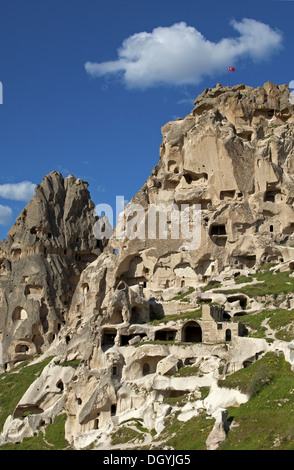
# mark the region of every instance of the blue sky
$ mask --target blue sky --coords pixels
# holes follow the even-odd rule
[[[218,82],[224,85],[242,83],[256,87],[269,80],[281,85],[294,80],[293,50],[294,40],[294,1],[264,0],[240,2],[233,1],[147,0],[0,0],[0,80],[3,86],[3,102],[0,106],[0,147],[1,161],[0,184],[0,239],[4,238],[19,213],[27,203],[36,185],[52,170],[60,171],[65,178],[70,173],[89,182],[90,193],[95,204],[105,203],[115,207],[115,195],[123,195],[127,201],[140,189],[158,161],[162,126],[167,122],[187,115],[192,109],[195,98],[207,87],[212,87]],[[228,75],[228,66],[236,67],[236,71]]]

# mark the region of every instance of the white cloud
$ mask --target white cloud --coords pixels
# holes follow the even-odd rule
[[[106,75],[119,74],[125,85],[130,88],[141,87],[150,87],[162,84],[176,85],[191,84],[199,84],[205,76],[212,76],[224,72],[230,66],[235,66],[238,61],[245,57],[249,57],[254,61],[268,59],[282,47],[282,34],[278,31],[265,24],[252,19],[245,18],[239,22],[233,20],[230,25],[240,34],[236,37],[224,38],[217,42],[208,41],[199,31],[183,22],[177,23],[169,27],[157,27],[151,33],[141,32],[133,35],[126,39],[118,50],[118,60],[98,63],[94,62],[86,62],[85,67],[87,73],[94,77],[100,77]]]
[[[36,185],[30,182],[26,181],[14,184],[4,184],[0,185],[0,197],[7,199],[9,199],[21,201],[25,201],[25,202],[29,201],[34,194]]]
[[[12,210],[10,207],[6,206],[0,205],[0,225],[10,225],[10,224],[12,220]]]

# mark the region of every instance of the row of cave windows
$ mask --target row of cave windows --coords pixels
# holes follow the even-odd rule
[[[91,255],[87,254],[83,254],[75,253],[74,256],[75,256],[75,260],[79,262],[84,261],[88,261],[88,258],[91,258],[92,262],[96,257],[95,256],[91,257]],[[22,252],[22,250],[18,248],[12,250],[11,253],[14,259],[20,259]],[[49,254],[48,253],[48,249],[45,247],[44,246],[43,253],[45,255]],[[67,251],[66,247],[63,251],[63,255],[67,255]]]
[[[193,343],[202,343],[202,329],[196,322],[192,322],[187,324],[183,329],[182,336],[182,342]],[[160,330],[155,333],[155,341],[175,341],[177,331],[175,330]],[[102,342],[102,346],[113,346],[115,343],[115,339],[117,334],[117,330],[108,330],[103,333]],[[136,336],[140,336],[142,340],[147,334],[134,334],[132,335],[120,335],[120,346],[128,345],[129,341]],[[225,341],[230,341],[232,337],[231,329],[226,329],[225,336]],[[222,324],[218,324],[218,329],[222,329]]]
[[[15,353],[21,353],[28,354],[29,352],[29,346],[26,344],[21,343],[15,346]],[[55,340],[56,334],[52,332],[49,335],[48,340],[50,344]],[[71,339],[70,335],[67,335],[65,339],[66,344],[70,344],[69,343]],[[59,332],[62,326],[61,322],[56,325],[57,332]],[[37,343],[37,338],[33,336],[32,341],[32,343],[36,345]]]
[[[33,226],[30,230],[30,233],[36,235],[37,233],[37,229],[34,227]],[[47,234],[48,239],[52,239],[52,234],[53,233],[49,232]],[[80,238],[78,236],[75,240],[76,243],[79,243],[80,242]]]
[[[226,225],[213,225],[210,230],[210,236],[215,237],[222,237],[227,235],[226,230]],[[75,261],[80,262],[84,261],[87,262],[94,261],[96,256],[91,257],[91,255],[87,254],[83,254],[75,253]],[[11,253],[15,259],[20,259],[21,255],[21,249],[13,249]],[[274,196],[269,196],[264,200],[274,202]],[[273,233],[274,231],[274,226],[270,224],[270,232]],[[48,250],[45,246],[43,255],[47,255]],[[64,249],[62,254],[67,255],[67,249]],[[114,253],[117,254],[119,253],[119,249],[114,249]],[[259,232],[259,227],[256,225],[256,232]],[[209,219],[206,218],[204,222],[208,223]]]
[[[83,254],[75,253],[75,260],[78,261],[82,261],[84,256],[86,256]],[[37,234],[37,230],[34,226],[30,231],[31,234]],[[53,233],[49,232],[47,234],[48,239],[51,240],[52,238],[52,234]],[[67,248],[64,248],[63,250],[63,254],[66,255],[67,255],[68,251]],[[81,240],[78,236],[75,240],[76,243],[79,243]],[[47,254],[47,250],[45,246],[44,251],[45,256]],[[97,248],[99,248],[99,240],[97,240]],[[20,249],[14,250],[20,252],[19,254],[21,254],[21,251]]]
[[[226,230],[225,225],[216,225],[211,227],[210,236],[221,236],[226,235]],[[265,193],[264,200],[266,202],[275,202],[277,195],[282,193],[278,190],[276,191],[268,191]],[[233,198],[235,194],[235,191],[222,191],[220,194],[220,199],[229,198]],[[21,249],[14,249],[12,252],[15,258],[19,258],[21,254]],[[83,260],[84,254],[75,253],[75,260],[79,262]],[[190,175],[184,175],[187,182],[191,183],[192,179]],[[271,224],[270,228],[270,232],[274,232],[274,228]],[[47,235],[49,239],[53,238],[50,232]],[[67,253],[66,247],[63,251],[63,254],[66,255]],[[47,249],[45,246],[44,251],[45,256],[47,253]],[[238,193],[238,197],[242,197],[242,193]],[[77,243],[81,240],[78,238],[75,239]],[[33,228],[30,233],[35,233]],[[118,250],[114,250],[115,253],[118,253]]]
[[[23,353],[27,354],[29,351],[29,346],[25,344],[18,344],[15,348],[15,353]],[[70,344],[69,343],[71,339],[69,335],[67,336],[66,337],[66,344]],[[48,342],[53,342],[55,338],[55,334],[53,333],[51,336],[50,341]],[[34,339],[33,337],[33,341],[34,343]]]
[[[215,237],[219,237],[226,236],[227,234],[225,225],[213,225],[210,230],[210,236]],[[273,233],[274,231],[274,226],[270,224],[269,229],[270,233]],[[256,232],[260,231],[259,230],[259,226],[257,224],[256,228]]]
[[[195,323],[188,325],[184,328],[183,337],[183,342],[188,342],[195,343],[202,342],[202,331],[200,326]],[[155,341],[174,341],[176,337],[176,330],[160,330],[155,333]],[[113,346],[115,342],[115,338],[117,334],[116,330],[109,330],[103,334],[102,342],[102,346]],[[121,335],[120,340],[120,345],[124,346],[128,345],[129,341],[136,336],[140,336],[142,340],[147,334],[134,335]],[[29,351],[29,346],[25,344],[18,344],[15,349],[15,353],[22,353],[27,354]],[[227,328],[226,333],[226,341],[231,341],[231,330]],[[69,334],[66,338],[66,344],[70,343],[70,337]],[[218,328],[222,327],[222,325],[218,325]],[[53,335],[51,340],[53,340],[55,335]]]

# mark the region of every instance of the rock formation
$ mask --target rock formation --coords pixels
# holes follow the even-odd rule
[[[94,261],[101,252],[99,244],[93,234],[93,227],[98,218],[94,213],[94,206],[87,189],[88,184],[69,175],[65,180],[60,173],[52,172],[36,188],[36,192],[31,201],[21,213],[8,234],[8,239],[1,242],[0,251],[1,274],[0,279],[1,302],[0,307],[0,329],[3,351],[3,361],[6,370],[18,362],[29,358],[46,350],[58,334],[67,317],[73,295],[82,271],[90,262]]]
[[[64,180],[59,174],[51,173],[37,189],[35,195],[1,245],[1,324],[4,365],[8,366],[39,353],[55,357],[19,402],[13,415],[6,422],[0,442],[17,442],[26,435],[33,435],[40,424],[61,409],[66,412],[66,438],[74,448],[83,448],[94,442],[97,448],[110,448],[109,437],[119,424],[131,419],[140,419],[148,430],[154,430],[160,436],[166,419],[174,410],[166,401],[187,393],[191,399],[182,409],[178,419],[184,421],[204,411],[210,416],[219,416],[229,406],[243,403],[249,398],[238,391],[223,391],[216,383],[223,374],[229,374],[256,360],[271,348],[264,339],[243,338],[242,325],[232,322],[234,315],[256,311],[264,305],[243,294],[207,291],[210,285],[234,282],[234,276],[254,272],[266,263],[276,261],[287,269],[293,268],[294,213],[293,209],[294,167],[294,112],[289,100],[289,88],[268,83],[256,89],[242,85],[207,89],[196,99],[194,108],[188,117],[163,125],[159,162],[146,182],[126,208],[118,226],[102,253],[101,242],[94,238],[93,229],[96,221],[85,183],[70,176]],[[216,448],[226,438],[223,420],[218,419],[207,441],[207,448]],[[165,207],[161,224],[149,231],[152,208]],[[194,367],[195,374],[183,378],[180,373],[183,367]],[[175,214],[183,217],[183,204],[187,210],[183,225],[175,225]],[[202,387],[210,387],[207,399],[201,398]],[[30,417],[24,417],[23,410],[31,411]],[[201,207],[201,212],[193,212],[196,204]],[[72,361],[78,361],[78,368],[71,367]]]

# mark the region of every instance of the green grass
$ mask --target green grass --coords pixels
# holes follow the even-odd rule
[[[48,445],[44,440],[43,434],[39,432],[37,436],[29,438],[25,438],[22,442],[17,444],[9,443],[6,444],[0,447],[0,450],[22,450],[20,451],[27,450],[53,450],[52,446]]]
[[[78,367],[81,362],[80,358],[75,360],[69,361],[57,364],[60,366],[65,367],[71,367],[75,369]]]
[[[12,370],[0,376],[0,429],[2,430],[5,422],[8,416],[13,414],[18,402],[29,387],[41,373],[44,368],[53,358],[49,357],[37,364],[32,365],[28,365],[28,361],[23,362]],[[45,431],[45,436],[41,431],[34,437],[24,439],[23,442],[16,444],[9,443],[0,447],[0,450],[59,450],[68,448],[68,443],[65,439],[65,426],[66,414],[56,416],[55,422],[46,427]]]
[[[199,366],[185,366],[181,368],[174,374],[174,377],[186,377],[198,375],[199,371]]]
[[[150,322],[149,324],[155,326],[162,324],[165,324],[171,321],[185,320],[192,319],[200,319],[202,315],[202,311],[203,310],[199,309],[198,310],[194,310],[190,312],[183,312],[179,314],[171,315],[169,315],[161,319],[157,319]]]
[[[219,282],[215,282],[214,284],[208,285],[203,288],[202,287],[203,292],[204,292],[215,289],[221,287],[221,283]]]
[[[248,402],[237,408],[230,408],[228,418],[234,425],[230,429],[225,442],[221,445],[220,449],[227,450],[269,450],[273,449],[284,450],[294,450],[294,374],[291,370],[290,364],[286,362],[283,355],[277,355],[273,353],[267,353],[264,357],[245,369],[238,371],[218,384],[228,387],[237,388],[245,393],[249,393],[251,397]]]
[[[193,418],[186,422],[182,422],[177,419],[177,415],[173,415],[167,418],[165,424],[165,428],[158,439],[164,442],[157,447],[156,446],[156,441],[153,441],[152,449],[160,450],[168,446],[172,447],[175,450],[206,450],[206,440],[214,425],[215,420],[207,417],[204,412],[199,414],[199,416]]]
[[[200,389],[201,395],[201,399],[204,400],[209,395],[210,391],[210,387],[201,387]]]
[[[237,389],[243,393],[251,396],[259,392],[263,386],[270,382],[275,377],[280,375],[280,367],[288,365],[287,364],[282,356],[277,355],[271,352],[269,352],[260,359],[247,368],[241,369],[231,375],[227,376],[224,380],[220,380],[218,384],[221,387]],[[293,378],[294,380],[294,373]]]
[[[116,445],[121,444],[132,443],[138,439],[139,441],[143,441],[144,439],[144,434],[126,426],[121,426],[117,431],[112,434],[111,441],[111,445]]]
[[[238,290],[234,289],[232,290],[222,291],[226,294],[233,294],[239,292],[243,293],[251,297],[255,298],[259,296],[272,295],[276,296],[279,294],[288,294],[294,290],[294,278],[290,278],[290,272],[283,272],[274,274],[270,271],[264,271],[251,276],[261,282],[260,283],[244,286]]]
[[[272,310],[269,321],[269,325],[272,329],[276,331],[275,336],[278,340],[290,341],[294,339],[294,312],[292,309],[291,311],[287,310],[278,309],[273,311]]]
[[[38,435],[30,438],[26,438],[20,443],[16,444],[8,443],[0,447],[0,450],[63,450],[67,449],[70,450],[69,444],[65,439],[65,428],[66,414],[56,416],[54,423],[47,426],[45,431],[45,435],[40,431]]]
[[[189,393],[183,392],[182,394],[177,397],[168,397],[164,398],[164,403],[172,406],[175,407],[175,406],[182,407],[190,401],[191,401],[191,396],[189,396]],[[210,391],[210,387],[200,387],[201,398],[199,399],[203,400],[207,397]],[[192,400],[197,400],[200,398],[198,398],[193,399],[192,397]]]
[[[147,428],[144,427],[142,423],[144,421],[141,419],[136,418],[132,418],[127,420],[126,420],[120,423],[120,425],[129,424],[130,424],[136,427],[139,431],[143,433],[147,433],[149,432]]]
[[[249,332],[248,336],[250,337],[257,338],[264,338],[266,337],[265,332],[266,332],[266,328],[262,326],[262,322],[269,316],[270,312],[265,310],[256,314],[252,313],[252,314],[243,315],[240,317],[234,317],[233,320],[235,322],[240,322],[247,327]]]
[[[45,435],[45,439],[53,446],[51,449],[56,450],[60,450],[68,448],[69,445],[65,438],[65,423],[67,418],[66,414],[61,414],[56,417],[54,423],[53,423],[46,427]]]
[[[195,290],[194,288],[190,288],[188,291],[182,294],[176,296],[170,300],[168,301],[183,301],[184,298],[185,299],[186,302],[187,301],[189,300],[187,298],[186,300],[185,297],[193,293]]]
[[[164,403],[169,405],[173,407],[177,406],[180,407],[184,406],[187,403],[188,399],[188,394],[184,392],[182,394],[177,397],[168,397],[164,398]]]
[[[19,365],[9,372],[0,375],[0,430],[2,430],[7,417],[13,413],[17,404],[29,387],[36,379],[40,374],[44,368],[52,360],[52,356],[39,363],[29,366],[27,361]]]
[[[249,276],[242,275],[235,278],[235,284],[249,283],[253,282],[253,280],[251,276],[247,277]]]
[[[281,340],[291,342],[294,338],[294,310],[277,309],[273,310],[264,310],[256,314],[252,314],[244,315],[241,317],[235,317],[233,321],[239,321],[248,328],[251,330],[249,336],[257,338],[266,338],[266,328],[262,326],[262,322],[266,319],[268,319],[268,325],[271,329],[275,331],[275,338]]]

